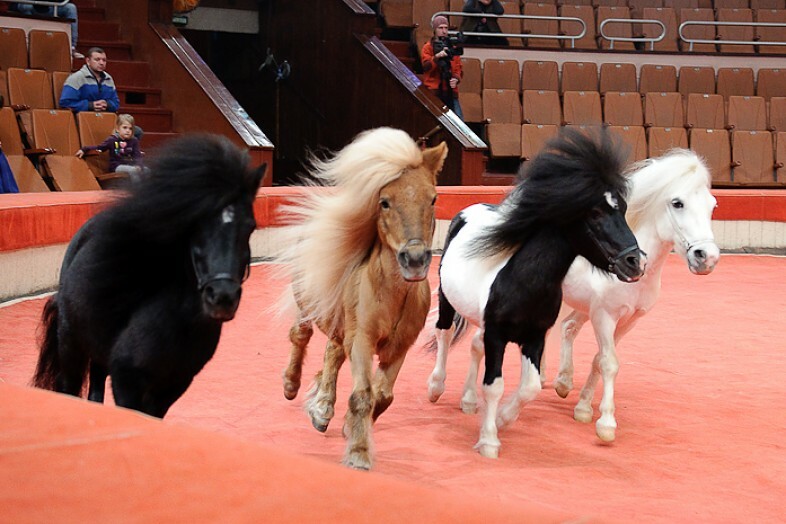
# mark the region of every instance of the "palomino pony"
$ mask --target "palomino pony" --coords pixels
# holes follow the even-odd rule
[[[241,296],[241,283],[248,273],[250,259],[249,238],[255,227],[252,205],[265,168],[249,169],[249,157],[226,139],[215,135],[193,135],[169,142],[151,164],[149,175],[129,188],[130,193],[88,221],[72,239],[64,257],[58,292],[47,301],[43,315],[44,337],[33,382],[38,387],[80,396],[89,371],[89,400],[103,403],[107,375],[110,375],[115,404],[162,418],[215,352],[223,322],[233,319]]]
[[[641,247],[648,255],[649,262],[646,274],[635,284],[623,285],[594,271],[586,259],[576,258],[563,283],[564,302],[574,309],[561,323],[561,354],[559,371],[553,385],[563,399],[573,387],[573,342],[584,323],[591,319],[599,349],[593,361],[592,368],[574,410],[574,418],[581,422],[591,422],[593,415],[592,401],[598,378],[603,377],[603,396],[600,405],[601,416],[596,423],[596,433],[602,441],[614,441],[617,424],[614,415],[614,383],[619,367],[615,349],[617,343],[656,302],[660,291],[662,269],[667,256],[673,249],[684,259],[692,273],[702,275],[710,274],[719,259],[719,250],[714,240],[710,219],[717,202],[710,192],[711,176],[705,165],[692,151],[676,149],[661,157],[647,160],[632,166],[630,179],[631,187],[628,203],[627,220]]]
[[[348,440],[343,463],[358,470],[372,467],[371,442],[371,424],[393,402],[393,387],[407,351],[423,328],[430,305],[430,288],[427,280],[435,221],[436,179],[447,154],[446,143],[422,151],[405,132],[389,128],[378,128],[361,134],[350,144],[328,161],[315,161],[311,174],[317,181],[334,187],[313,191],[296,204],[286,208],[294,224],[284,233],[286,250],[277,257],[293,280],[292,289],[299,310],[298,317],[290,330],[291,358],[284,375],[284,393],[287,399],[294,399],[299,389],[306,346],[312,335],[313,322],[328,336],[323,368],[317,375],[305,406],[314,427],[324,433],[334,414],[337,374],[347,355],[350,359],[353,383],[344,429]],[[378,371],[372,378],[373,356],[377,354],[379,361]]]
[[[436,327],[437,362],[429,380],[429,398],[434,403],[444,390],[447,349],[453,340],[455,327],[464,327],[464,319],[479,327],[472,341],[473,362],[461,403],[464,412],[474,412],[477,405],[475,386],[478,365],[485,352],[486,365],[482,386],[487,409],[483,417],[477,449],[484,457],[497,458],[500,445],[496,430],[517,418],[522,403],[532,401],[541,389],[539,370],[546,332],[556,321],[562,300],[561,283],[576,255],[582,255],[603,271],[613,272],[623,282],[635,282],[643,274],[644,258],[624,218],[626,181],[622,174],[623,158],[605,128],[595,136],[565,128],[528,166],[520,182],[498,207],[479,204],[463,210],[451,223],[440,268],[439,315]],[[498,406],[503,393],[502,363],[506,342],[515,342],[521,348],[522,368],[519,388],[497,417]]]

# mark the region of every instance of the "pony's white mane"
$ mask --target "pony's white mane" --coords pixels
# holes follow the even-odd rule
[[[626,219],[634,233],[640,224],[647,222],[662,212],[666,202],[674,194],[688,194],[703,187],[711,188],[711,175],[702,159],[690,150],[677,148],[669,151],[661,157],[648,159],[632,165],[628,171],[630,186]]]
[[[397,129],[382,127],[361,133],[346,147],[330,158],[323,160],[312,158],[310,174],[316,181],[311,185],[323,185],[332,187],[309,191],[297,202],[282,208],[283,218],[288,225],[277,240],[279,246],[274,257],[291,278],[302,319],[321,322],[330,333],[342,322],[341,306],[343,290],[351,275],[367,256],[377,237],[377,218],[379,194],[383,187],[400,177],[405,170],[419,167],[423,161],[422,151],[407,133]]]

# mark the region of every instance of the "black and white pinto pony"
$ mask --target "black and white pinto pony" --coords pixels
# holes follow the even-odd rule
[[[563,283],[564,302],[574,309],[561,323],[561,346],[560,367],[553,386],[561,397],[565,398],[573,387],[573,343],[581,328],[590,319],[599,346],[589,376],[581,391],[573,417],[579,422],[590,422],[593,417],[592,401],[598,379],[603,377],[603,393],[600,409],[601,416],[596,423],[596,433],[602,441],[614,441],[617,424],[614,415],[614,384],[619,367],[615,346],[654,305],[660,293],[662,269],[668,254],[673,250],[683,258],[692,273],[702,276],[711,273],[719,259],[719,249],[714,240],[711,221],[716,202],[710,191],[711,176],[705,164],[691,150],[676,149],[661,157],[647,160],[632,166],[630,178],[631,187],[628,200],[627,220],[640,246],[648,255],[648,267],[645,275],[634,284],[622,284],[595,271],[586,259],[578,257],[569,270]]]
[[[557,319],[562,299],[561,282],[577,255],[582,255],[601,270],[611,272],[624,282],[635,282],[644,272],[645,259],[625,221],[627,183],[622,173],[624,161],[622,153],[605,128],[591,134],[567,128],[529,163],[518,184],[499,206],[477,204],[460,212],[451,222],[440,267],[439,316],[436,327],[437,364],[429,380],[429,398],[434,403],[444,391],[445,367],[448,347],[467,322],[479,327],[472,341],[472,357],[478,364],[485,353],[485,371],[482,383],[486,406],[476,447],[484,457],[497,458],[500,446],[497,429],[517,418],[522,404],[533,400],[541,389],[539,374],[546,333]],[[504,391],[502,372],[503,356],[507,342],[515,342],[521,348],[522,368],[519,388],[498,414],[499,404]],[[461,402],[464,412],[474,412],[477,407],[474,378]]]
[[[58,291],[45,304],[43,314],[43,338],[33,385],[80,397],[89,373],[89,400],[103,403],[107,376],[110,375],[115,404],[161,418],[186,390],[194,377],[214,355],[224,321],[232,320],[239,305],[242,281],[248,274],[250,259],[249,237],[255,228],[253,204],[265,168],[250,169],[248,156],[227,139],[213,135],[194,135],[176,139],[164,146],[150,164],[150,172],[115,203],[89,220],[71,240],[63,260]]]

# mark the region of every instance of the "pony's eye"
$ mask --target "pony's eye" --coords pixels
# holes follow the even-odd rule
[[[680,209],[684,208],[684,204],[681,200],[677,199],[675,199],[671,201],[672,206],[676,209]]]
[[[381,199],[380,201],[380,205],[382,209],[388,209],[390,208],[390,204],[388,200],[386,199]]]

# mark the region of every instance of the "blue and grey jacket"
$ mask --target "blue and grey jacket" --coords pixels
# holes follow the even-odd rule
[[[103,72],[103,78],[99,81],[86,64],[82,68],[68,77],[64,84],[59,103],[60,107],[71,109],[76,112],[93,111],[93,102],[99,100],[107,100],[107,112],[117,112],[119,105],[119,100],[113,78],[107,73]]]

